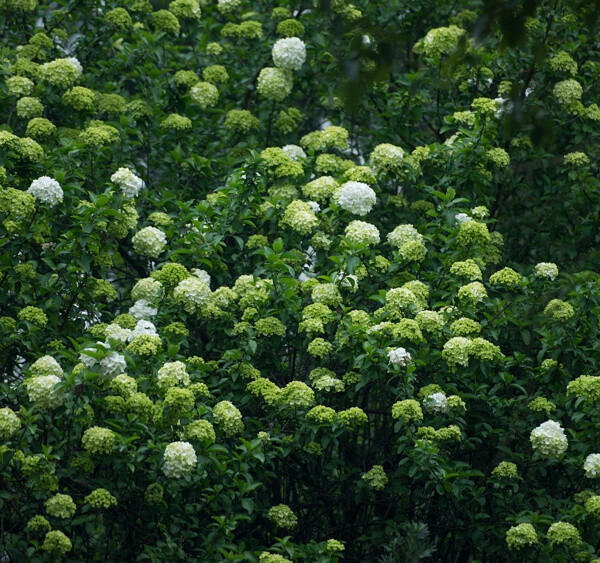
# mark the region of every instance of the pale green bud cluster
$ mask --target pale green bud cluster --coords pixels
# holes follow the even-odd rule
[[[151,302],[158,298],[163,293],[163,286],[160,282],[152,278],[143,278],[136,283],[131,292],[131,296],[135,301],[142,300],[149,302]]]
[[[383,490],[387,484],[389,480],[382,466],[380,465],[374,465],[369,471],[362,475],[362,479],[367,482],[369,486],[376,490]]]
[[[39,66],[39,74],[42,79],[43,80],[54,86],[62,88],[67,88],[73,84],[80,74],[78,70],[73,64],[72,62],[66,59],[57,59]]]
[[[133,26],[133,22],[131,17],[129,13],[123,8],[119,7],[114,9],[107,12],[104,16],[105,21],[111,26],[121,30],[127,30]]]
[[[118,504],[116,498],[104,488],[99,488],[94,490],[88,495],[84,498],[84,502],[97,509],[108,509]]]
[[[552,402],[543,397],[537,397],[528,404],[529,409],[534,412],[545,412],[547,416],[552,412],[556,410],[556,405]]]
[[[404,158],[404,152],[402,148],[389,143],[385,143],[376,146],[370,155],[370,162],[371,166],[376,173],[397,172],[402,166]]]
[[[257,90],[260,95],[268,100],[280,102],[284,100],[291,93],[293,86],[293,78],[292,73],[288,70],[282,69],[275,67],[266,67],[261,70],[257,80]]]
[[[456,238],[457,244],[467,247],[475,245],[486,246],[491,242],[491,237],[487,225],[477,221],[465,221],[460,223],[459,229]]]
[[[372,224],[357,220],[354,220],[349,223],[345,230],[346,239],[355,244],[360,244],[369,246],[380,242],[380,234],[378,229]]]
[[[329,176],[322,176],[306,184],[302,188],[302,193],[309,199],[319,203],[325,203],[333,196],[339,185],[335,179]]]
[[[564,321],[568,320],[574,316],[575,312],[572,305],[566,302],[559,299],[552,299],[547,305],[544,310],[544,315],[558,321]]]
[[[485,288],[481,282],[472,282],[468,284],[460,287],[458,291],[458,298],[463,302],[470,305],[474,306],[483,301],[488,297],[487,292]]]
[[[567,109],[572,108],[576,105],[576,102],[580,100],[583,94],[583,89],[580,83],[573,79],[567,79],[556,84],[553,89],[553,94],[558,103],[566,107]]]
[[[314,357],[321,358],[325,357],[333,351],[333,345],[327,341],[319,337],[314,339],[308,344],[307,349],[308,353]]]
[[[498,464],[492,471],[491,475],[499,478],[506,479],[518,479],[518,470],[516,464],[509,462],[503,461]]]
[[[365,424],[368,423],[368,417],[366,413],[359,407],[351,407],[351,408],[337,412],[337,416],[338,422],[343,426],[352,429]]]
[[[514,288],[520,286],[522,283],[522,276],[509,267],[505,267],[491,275],[488,282],[492,285],[496,285],[501,286],[507,288]]]
[[[206,446],[214,443],[216,439],[215,431],[213,426],[208,420],[196,420],[184,427],[183,434],[184,437],[189,440],[197,440]]]
[[[557,545],[563,544],[571,548],[579,547],[582,542],[580,534],[576,527],[569,523],[560,521],[552,524],[549,528],[546,535],[549,541],[552,545],[559,544]]]
[[[310,409],[306,414],[306,420],[313,423],[317,424],[326,425],[331,425],[335,422],[337,414],[333,408],[322,405],[318,405]]]
[[[280,222],[283,225],[287,225],[299,234],[307,235],[314,231],[318,225],[318,219],[312,210],[311,206],[307,203],[300,200],[293,200],[286,208]]]
[[[586,500],[585,506],[588,513],[596,520],[600,519],[600,496],[595,495]]]
[[[93,454],[108,454],[112,452],[116,445],[117,441],[117,436],[112,430],[105,428],[94,426],[85,431],[82,438],[82,446],[88,451]]]
[[[43,105],[39,99],[34,97],[21,97],[17,102],[16,107],[18,116],[27,119],[31,119],[36,117],[40,117],[43,113],[44,109]]]
[[[175,113],[169,115],[162,120],[160,124],[163,129],[171,129],[177,131],[187,131],[192,129],[192,121],[188,117]]]
[[[427,332],[434,334],[438,334],[442,332],[445,325],[445,322],[442,316],[438,312],[427,310],[416,313],[415,320],[421,330]]]
[[[460,38],[464,35],[465,30],[455,25],[445,27],[440,27],[429,30],[425,37],[418,41],[415,45],[413,49],[416,53],[425,55],[427,57],[436,59],[442,56],[451,53],[456,47]]]
[[[197,0],[173,0],[169,5],[169,11],[173,13],[178,19],[199,19],[201,15],[201,11],[200,6]]]
[[[157,334],[139,334],[133,338],[133,339],[126,348],[129,353],[144,357],[156,356],[162,349],[162,340]]]
[[[18,433],[21,427],[21,421],[13,410],[7,407],[0,408],[0,440],[6,441]]]
[[[260,125],[260,120],[254,116],[247,110],[230,110],[226,116],[224,124],[227,129],[230,129],[236,132],[246,134],[253,130],[259,129]]]
[[[288,530],[292,529],[298,525],[298,518],[290,508],[290,507],[284,504],[280,504],[270,508],[267,515],[268,519],[274,523],[276,527]]]
[[[500,148],[492,148],[487,151],[485,155],[486,160],[497,168],[504,168],[510,165],[510,157],[508,153],[504,149]]]
[[[42,117],[35,117],[32,119],[30,119],[25,132],[26,135],[35,139],[45,139],[53,135],[56,130],[56,125],[49,120]]]
[[[508,548],[512,550],[520,550],[524,548],[532,546],[538,543],[538,536],[533,526],[529,523],[523,523],[512,527],[506,532],[506,540]]]
[[[72,550],[72,542],[64,533],[58,530],[54,530],[46,533],[44,541],[42,545],[42,550],[49,552],[57,552],[62,555],[64,555]]]
[[[209,82],[199,81],[190,90],[189,92],[191,99],[199,105],[202,110],[216,105],[219,98],[219,91],[214,85]]]
[[[391,412],[394,419],[401,419],[406,423],[413,421],[418,422],[423,420],[423,413],[421,407],[417,401],[413,399],[409,399],[400,401],[393,404]]]
[[[75,514],[76,506],[71,496],[64,494],[56,494],[45,502],[45,507],[48,514],[54,517],[67,519],[72,517]]]
[[[217,403],[213,409],[213,416],[215,423],[223,434],[228,437],[241,433],[244,429],[241,412],[229,401],[222,401]]]
[[[275,177],[279,178],[288,177],[295,177],[303,175],[303,168],[302,164],[288,154],[283,148],[275,147],[269,147],[261,152],[261,157],[266,160],[267,165]]]
[[[14,76],[6,79],[6,84],[8,92],[11,96],[20,97],[26,96],[30,95],[33,91],[35,85],[33,81],[23,76]]]
[[[563,51],[559,51],[552,57],[547,61],[548,67],[553,71],[558,73],[562,72],[575,76],[578,71],[578,67],[577,63],[567,52]]]
[[[454,334],[454,335],[459,337],[461,336],[465,337],[476,336],[481,332],[482,328],[479,322],[463,317],[461,317],[455,321],[450,325],[450,329]]]
[[[544,278],[548,279],[552,281],[558,276],[559,272],[558,267],[553,263],[545,262],[541,262],[536,265],[534,271],[535,276],[540,278]]]
[[[44,533],[50,531],[51,527],[49,522],[44,516],[38,515],[34,515],[28,522],[26,526],[26,530],[38,533]]]

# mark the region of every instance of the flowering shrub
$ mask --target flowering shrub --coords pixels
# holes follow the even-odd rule
[[[10,0],[0,3],[3,54],[0,96],[0,388],[0,558],[10,561],[73,559],[240,561],[407,561],[433,557],[445,561],[591,561],[598,556],[600,455],[595,418],[600,394],[598,367],[600,284],[596,268],[598,183],[593,135],[599,119],[597,47],[581,13],[570,6],[547,4],[527,21],[521,50],[505,49],[500,29],[476,43],[473,24],[480,15],[466,1],[450,14],[446,6],[413,6],[390,24],[400,5],[337,0],[311,7],[291,3],[177,0],[158,7],[144,0],[95,6]],[[561,129],[560,143],[537,145],[538,120]],[[401,54],[381,30],[402,38]]]

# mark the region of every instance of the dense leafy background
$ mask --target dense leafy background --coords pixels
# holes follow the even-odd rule
[[[11,408],[21,422],[18,433],[0,416],[0,556],[12,561],[80,560],[313,561],[507,561],[591,561],[598,551],[599,517],[586,502],[599,491],[582,467],[587,456],[598,452],[598,383],[566,386],[581,375],[598,375],[600,295],[597,271],[599,233],[598,124],[600,120],[597,5],[573,2],[342,2],[234,2],[228,12],[214,2],[201,3],[199,18],[181,15],[195,0],[174,3],[0,0],[0,408]],[[288,27],[306,43],[307,61],[293,73],[292,93],[277,102],[262,96],[256,87],[261,69],[274,66],[270,50]],[[107,325],[135,328],[136,283],[151,276],[163,284],[145,317],[161,337],[155,350],[106,338]],[[547,458],[532,449],[529,433],[548,418],[562,423],[570,446],[563,455]],[[333,189],[354,180],[368,183],[378,197],[372,211],[360,217],[341,206]],[[184,478],[169,477],[162,469],[166,445],[185,438],[193,444],[198,465]],[[196,396],[191,404],[159,383],[159,368],[176,360],[184,363]],[[26,383],[47,372],[34,362],[49,354],[61,364],[60,383],[35,400]],[[56,206],[26,199],[25,191],[41,175],[57,179],[65,194]],[[100,360],[117,353],[145,399],[115,387]],[[210,296],[196,309],[174,289],[183,278],[201,276],[210,274]],[[149,225],[164,231],[168,243],[157,256],[142,255],[132,238]],[[44,532],[27,523],[40,514],[72,542],[69,552],[49,551]],[[109,453],[93,453],[81,439],[92,426],[113,430],[117,440]],[[146,184],[137,197],[128,200],[111,177],[121,167],[131,168]],[[520,550],[506,544],[506,531],[520,523],[533,523],[539,541]],[[60,85],[45,63],[76,56],[84,72]],[[355,219],[376,226],[381,241],[360,244],[345,229]],[[77,507],[73,516],[57,518],[44,504],[57,493],[71,495]],[[241,412],[244,427],[231,432],[216,414],[221,401],[231,401]],[[189,88],[201,80],[215,81],[219,100],[202,108]],[[397,226],[412,224],[422,242],[407,249],[386,238]],[[456,365],[444,350],[451,338],[469,336],[468,362]],[[558,543],[547,530],[555,522],[571,522],[580,534],[576,541]],[[199,419],[214,423],[216,440],[188,438],[186,427]],[[297,525],[277,528],[268,511],[281,503],[291,507]],[[424,417],[404,422],[392,405],[414,398]],[[402,149],[405,157],[379,163],[373,149],[386,142]],[[456,398],[444,413],[427,408],[427,396],[439,391]],[[106,509],[93,508],[87,495],[105,488],[119,504]],[[316,200],[321,209],[304,221],[291,202]],[[387,352],[402,346],[412,355],[407,366],[390,365]],[[553,280],[535,273],[536,262],[556,262],[561,273]],[[174,31],[156,27],[162,9],[180,14]],[[463,288],[479,279],[486,290],[480,302],[470,301]],[[271,149],[301,144],[305,155],[295,161]],[[516,464],[518,476],[492,473],[502,461]],[[324,175],[332,178],[320,197],[309,182]],[[378,487],[368,478],[376,465],[387,475]],[[307,414],[317,404],[331,408],[319,419]],[[245,110],[241,128],[231,127],[236,110]],[[75,86],[90,89],[88,94],[64,95]],[[148,494],[161,486],[162,499]]]

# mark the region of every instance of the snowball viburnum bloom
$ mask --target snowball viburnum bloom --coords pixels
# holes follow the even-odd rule
[[[130,169],[121,166],[111,177],[111,181],[120,187],[125,197],[130,199],[136,197],[144,186],[144,181],[133,173]]]
[[[192,472],[196,465],[197,461],[197,457],[193,447],[189,442],[178,441],[168,444],[165,449],[162,469],[165,475],[170,478],[180,478]]]
[[[272,54],[275,65],[280,68],[288,70],[297,70],[301,68],[306,58],[306,50],[304,42],[300,39],[296,37],[280,39],[273,45]]]
[[[27,192],[34,197],[35,200],[46,204],[50,207],[53,207],[63,201],[63,191],[59,183],[54,179],[47,176],[42,176],[32,182]]]
[[[405,366],[410,362],[411,358],[410,353],[406,351],[403,347],[399,347],[388,352],[388,358],[390,363],[394,365]]]
[[[338,196],[338,204],[344,209],[358,215],[365,215],[370,212],[376,201],[376,194],[367,184],[355,181],[351,181],[343,184]]]

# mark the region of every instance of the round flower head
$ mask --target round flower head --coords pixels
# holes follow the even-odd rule
[[[583,467],[588,478],[600,478],[600,454],[595,453],[587,456],[584,463]]]
[[[370,212],[376,201],[376,194],[368,185],[361,182],[350,181],[343,184],[338,195],[338,204],[344,209],[358,215],[364,216]]]
[[[350,242],[357,244],[365,244],[370,245],[380,243],[380,234],[378,229],[372,224],[357,220],[356,220],[349,223],[345,230],[345,235]]]
[[[68,57],[64,59],[66,61],[73,66],[79,76],[83,73],[83,68],[81,64],[77,58],[73,56],[74,57]]]
[[[82,446],[88,451],[93,454],[109,454],[115,447],[117,440],[116,434],[110,429],[94,426],[85,431],[82,438]]]
[[[552,524],[547,531],[547,538],[551,544],[564,544],[569,547],[574,548],[581,544],[581,537],[579,532],[575,526],[569,523],[560,521]]]
[[[63,375],[63,371],[61,367],[57,361],[51,356],[45,355],[37,360],[31,365],[30,369],[33,375],[37,376],[46,375],[52,375],[61,376]]]
[[[176,385],[180,385],[188,386],[190,383],[190,379],[186,369],[186,365],[180,361],[173,362],[167,362],[158,370],[157,381],[159,387],[163,390]]]
[[[435,413],[443,413],[448,411],[448,402],[447,398],[445,394],[441,392],[437,392],[425,398],[423,402],[427,409]]]
[[[63,191],[59,183],[55,180],[47,176],[42,176],[33,181],[27,191],[30,194],[34,197],[36,201],[47,204],[49,207],[53,207],[63,201]]]
[[[45,375],[28,379],[23,382],[28,394],[29,400],[39,408],[46,409],[51,409],[56,408],[62,405],[64,401],[64,391],[55,389],[56,384],[60,382],[60,378],[55,375]]]
[[[390,363],[394,365],[405,366],[411,361],[411,357],[410,353],[403,348],[399,347],[388,352],[388,358]]]
[[[301,68],[306,58],[306,50],[304,42],[300,39],[296,37],[292,37],[278,40],[273,47],[272,54],[275,65],[280,68],[290,70],[297,70]]]
[[[519,550],[534,545],[538,543],[538,536],[533,526],[529,523],[523,523],[512,527],[506,532],[506,542],[510,550]]]
[[[21,427],[21,421],[12,409],[6,407],[4,408],[0,408],[0,440],[4,441],[9,439],[17,433]]]
[[[301,147],[296,145],[290,144],[291,145],[286,145],[281,148],[292,160],[297,161],[302,158],[306,158],[307,156],[305,152]]]
[[[100,361],[99,365],[101,373],[108,378],[116,377],[115,376],[124,372],[126,368],[126,362],[125,358],[121,355],[114,351],[112,351]]]
[[[199,81],[190,89],[190,97],[203,109],[214,106],[218,102],[219,96],[219,91],[214,85],[208,82]]]
[[[270,67],[266,67],[261,70],[257,80],[257,90],[260,95],[269,100],[281,102],[291,93],[293,85],[293,78],[290,71],[283,69]]]
[[[133,173],[130,169],[121,166],[111,177],[111,181],[119,186],[122,190],[125,197],[130,199],[136,197],[144,186],[144,181]]]
[[[151,306],[150,306],[149,302],[144,299],[138,299],[134,304],[129,310],[128,313],[138,320],[148,320],[153,317],[157,315],[157,309]]]
[[[536,277],[548,279],[552,281],[557,277],[559,272],[558,267],[553,263],[545,262],[541,262],[536,264],[534,272]]]
[[[293,529],[298,523],[298,518],[290,508],[290,507],[284,504],[280,504],[270,508],[267,516],[278,528],[287,529]]]
[[[136,253],[147,256],[151,258],[157,258],[163,250],[167,243],[167,239],[165,233],[154,227],[145,227],[136,233],[132,238],[133,248]]]
[[[376,490],[380,490],[384,489],[389,480],[382,466],[380,465],[374,465],[369,471],[362,475],[362,479],[367,482],[370,486]]]
[[[190,277],[178,283],[174,290],[173,295],[176,301],[180,302],[185,310],[190,313],[194,313],[198,311],[210,301],[211,295],[210,289],[206,283],[200,279],[195,277]]]
[[[48,552],[57,552],[63,555],[72,550],[72,543],[68,537],[62,532],[58,530],[53,530],[46,533],[42,549]]]
[[[557,457],[563,454],[566,450],[568,446],[568,441],[564,431],[558,422],[548,420],[540,425],[531,432],[530,438],[533,448],[546,458]]]
[[[64,494],[56,494],[45,502],[46,511],[52,516],[58,518],[71,518],[74,514],[76,510],[76,506],[71,496]]]
[[[130,341],[134,340],[138,336],[142,334],[155,335],[158,333],[154,324],[148,320],[140,319],[135,325],[128,339]],[[153,310],[155,315],[157,310]]]
[[[244,430],[244,425],[241,413],[230,401],[220,401],[213,409],[213,413],[214,421],[222,432],[227,436],[232,436],[241,432]]]
[[[180,478],[192,473],[196,466],[197,462],[197,457],[193,447],[189,442],[179,441],[168,444],[165,449],[163,461],[162,470],[168,478]]]
[[[402,164],[404,157],[404,153],[403,149],[394,145],[387,143],[376,146],[370,156],[370,163],[373,169],[377,172],[395,171],[399,169]]]

